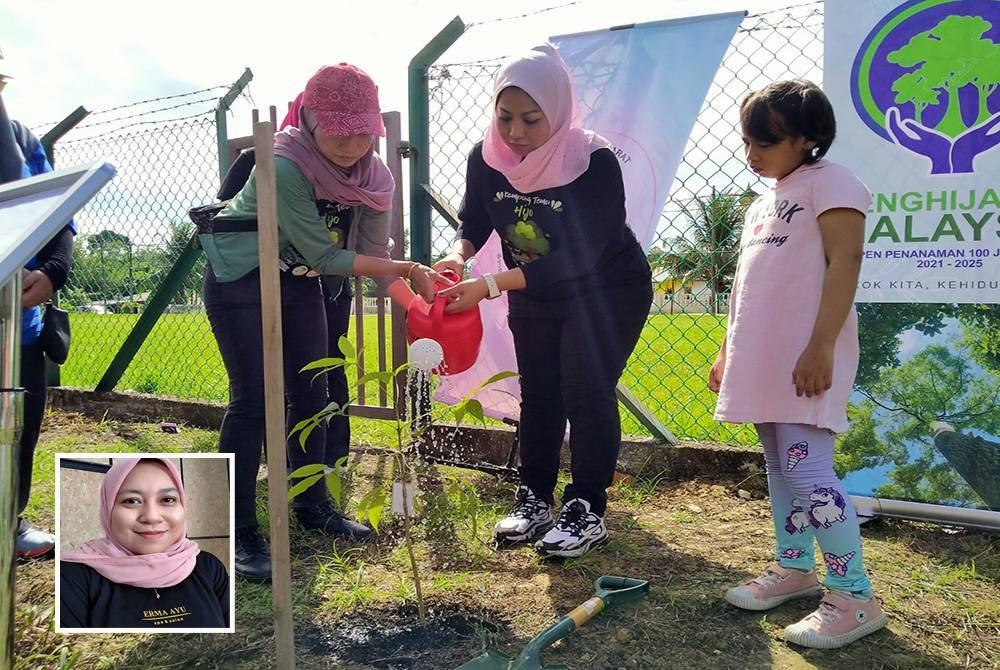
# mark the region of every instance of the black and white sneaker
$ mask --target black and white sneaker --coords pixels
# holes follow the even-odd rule
[[[590,503],[581,498],[575,498],[565,503],[554,527],[541,539],[535,545],[536,550],[543,555],[563,557],[579,557],[591,550],[607,543],[609,538],[603,518],[591,512]]]
[[[497,542],[521,542],[531,539],[552,527],[554,522],[549,504],[538,497],[526,486],[519,486],[515,496],[515,502],[509,515],[497,523],[494,529],[495,538]]]

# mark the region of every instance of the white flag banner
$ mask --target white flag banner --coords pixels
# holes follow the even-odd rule
[[[839,134],[829,157],[852,168],[874,193],[866,222],[865,258],[857,294],[857,302],[948,303],[996,303],[1000,284],[1000,85],[1000,3],[995,0],[827,0],[825,7],[824,87],[835,107]]]
[[[662,210],[699,111],[730,42],[745,13],[735,12],[672,20],[551,38],[571,71],[584,125],[608,139],[621,163],[625,185],[628,222],[645,250],[654,239]],[[477,364],[462,373],[441,378],[435,398],[444,402],[455,403],[496,372],[517,371],[513,342],[507,323],[507,295],[498,299],[479,303],[485,332]],[[487,415],[497,418],[519,417],[519,386],[516,377],[496,383],[477,395]],[[476,256],[471,276],[499,272],[505,269],[499,237],[494,233]]]

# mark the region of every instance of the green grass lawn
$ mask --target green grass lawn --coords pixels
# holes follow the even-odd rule
[[[712,417],[716,398],[706,386],[708,370],[717,353],[725,328],[724,315],[651,315],[623,377],[623,383],[679,438],[755,444],[755,437],[749,429],[718,423]],[[115,388],[184,399],[224,402],[228,399],[227,380],[219,353],[205,314],[165,314],[160,319]],[[80,388],[95,388],[139,316],[72,313],[71,318],[73,341],[70,358],[62,368],[61,385]],[[367,371],[377,369],[378,333],[375,317],[364,317],[364,358]],[[644,434],[645,430],[626,410],[623,414],[624,433]],[[355,327],[353,317],[349,331],[353,335]],[[358,421],[358,428],[364,431],[364,422]]]

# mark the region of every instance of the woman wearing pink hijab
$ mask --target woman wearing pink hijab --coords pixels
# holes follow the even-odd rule
[[[170,461],[152,458],[116,460],[105,476],[100,493],[100,519],[105,537],[88,541],[77,551],[62,553],[60,565],[60,627],[65,628],[196,628],[229,629],[229,577],[221,561],[212,554],[200,551],[198,544],[186,537],[187,502],[180,474]]]
[[[624,185],[619,163],[605,140],[582,127],[569,72],[553,46],[545,44],[503,65],[494,82],[493,119],[483,142],[474,147],[468,159],[466,192],[459,214],[461,223],[451,253],[434,266],[460,271],[493,232],[500,236],[507,271],[464,281],[441,292],[451,300],[448,311],[460,311],[506,293],[521,385],[519,486],[511,514],[496,525],[496,538],[506,542],[533,541],[542,555],[579,556],[609,541],[603,518],[622,436],[615,387],[641,332],[652,301],[651,273],[644,254],[626,220]],[[571,475],[557,520],[552,513],[561,446],[568,420],[570,427]]]

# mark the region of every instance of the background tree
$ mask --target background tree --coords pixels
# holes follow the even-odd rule
[[[684,211],[689,224],[685,234],[670,252],[664,254],[658,259],[680,284],[690,284],[695,280],[703,281],[711,292],[713,313],[720,313],[720,297],[729,293],[735,272],[744,215],[754,196],[752,191],[741,193],[716,192],[714,188],[710,197],[694,197],[693,206]]]
[[[867,392],[868,401],[853,408],[855,421],[860,416],[863,420],[849,432],[841,442],[847,457],[842,456],[838,465],[870,467],[891,462],[897,466],[888,473],[888,482],[876,490],[876,495],[902,499],[982,505],[984,500],[967,484],[967,479],[973,479],[967,463],[948,460],[935,447],[930,421],[945,421],[960,431],[975,430],[996,435],[1000,426],[1000,382],[995,375],[976,370],[966,351],[959,347],[954,352],[944,345],[934,344],[925,348],[898,367],[884,369]]]
[[[864,390],[876,381],[882,369],[899,366],[898,353],[903,332],[913,329],[923,335],[932,336],[939,334],[945,326],[947,319],[957,314],[958,306],[948,304],[885,303],[866,303],[858,305],[860,356],[855,386]]]

